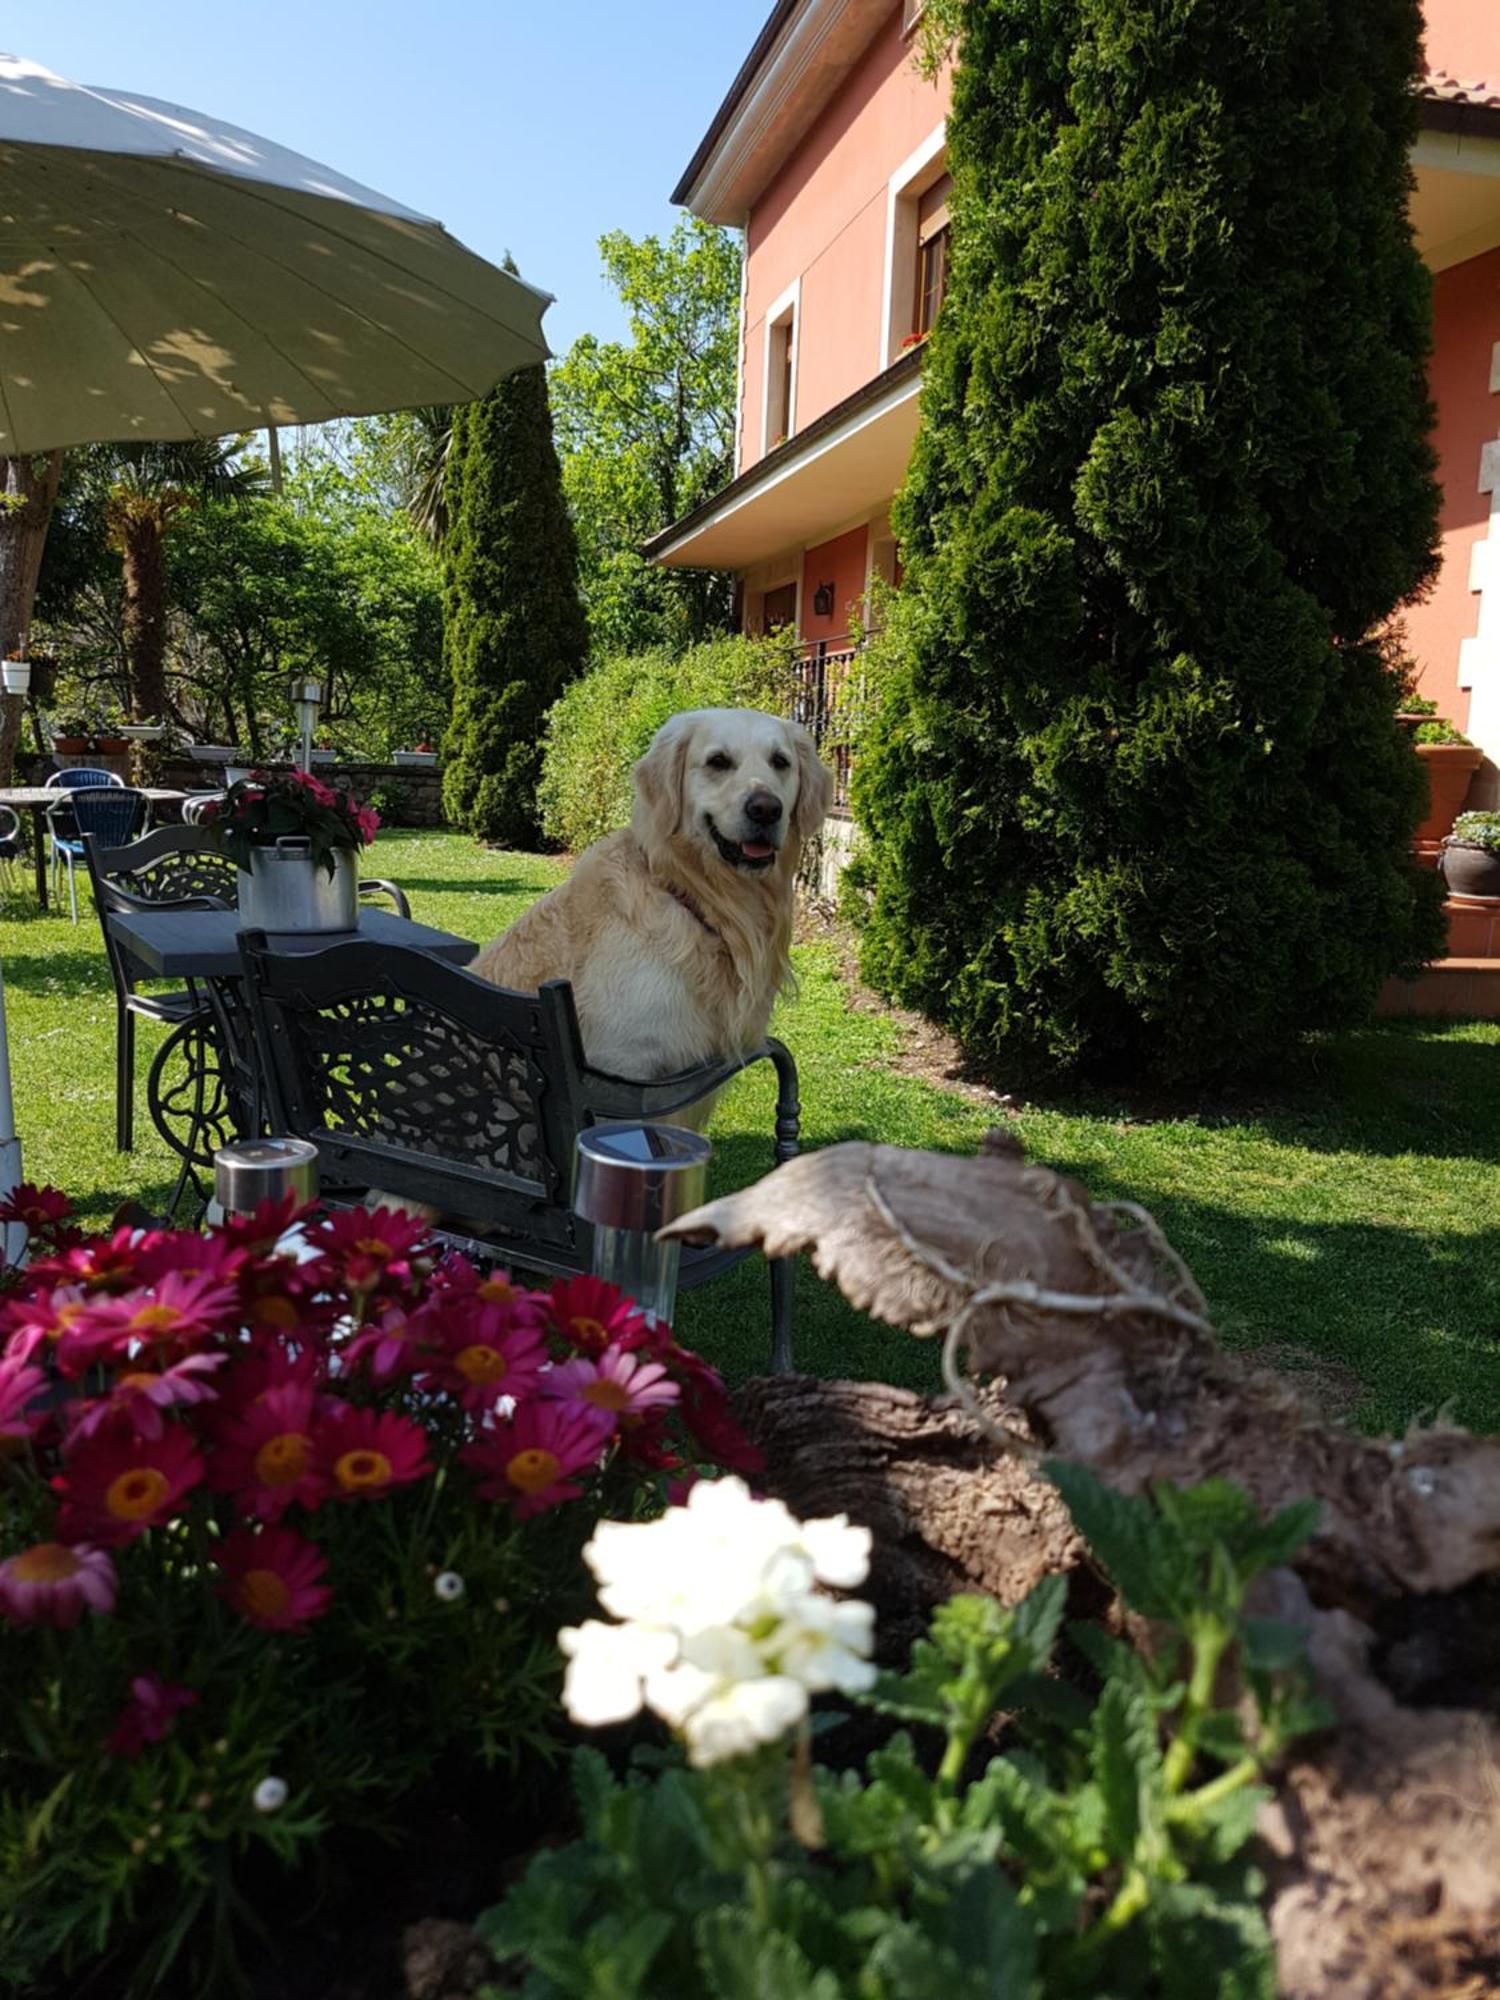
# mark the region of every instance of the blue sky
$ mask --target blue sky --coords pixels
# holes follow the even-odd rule
[[[445,0],[84,0],[11,0],[0,15],[0,45],[78,82],[130,87],[247,126],[437,218],[476,251],[497,261],[510,248],[527,278],[557,295],[545,326],[559,353],[581,332],[618,333],[622,321],[597,269],[596,238],[612,227],[637,235],[669,229],[675,214],[667,198],[770,9],[771,0]]]

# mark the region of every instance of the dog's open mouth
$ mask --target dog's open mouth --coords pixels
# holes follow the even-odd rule
[[[778,850],[774,844],[767,840],[731,841],[722,834],[711,816],[705,816],[706,824],[722,857],[732,866],[761,870],[774,864]]]

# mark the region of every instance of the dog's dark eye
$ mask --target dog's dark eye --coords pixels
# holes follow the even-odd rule
[[[785,754],[778,752],[771,755],[770,762],[773,768],[779,771],[784,771],[790,768],[790,760]]]
[[[733,769],[733,762],[729,755],[723,752],[717,752],[708,756],[705,761],[707,768],[717,771],[725,771]]]

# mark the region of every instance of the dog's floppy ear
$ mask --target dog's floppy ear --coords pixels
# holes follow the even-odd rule
[[[799,789],[792,817],[792,831],[804,843],[815,835],[826,818],[833,802],[834,776],[821,760],[810,732],[802,724],[788,723],[787,727],[793,740],[799,769]]]
[[[684,804],[684,780],[692,718],[685,714],[670,718],[658,731],[645,755],[635,765],[634,776],[636,795],[633,823],[637,838],[648,848],[665,842],[679,830]]]

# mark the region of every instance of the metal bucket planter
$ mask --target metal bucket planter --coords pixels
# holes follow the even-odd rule
[[[356,857],[352,848],[334,851],[334,874],[331,880],[324,865],[314,864],[309,839],[288,835],[273,845],[252,848],[250,870],[239,870],[239,914],[242,928],[279,932],[328,933],[357,931],[358,925]]]

